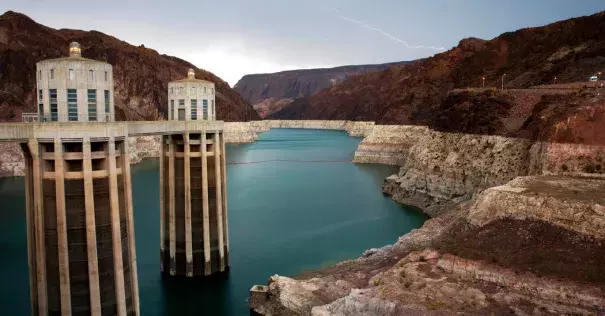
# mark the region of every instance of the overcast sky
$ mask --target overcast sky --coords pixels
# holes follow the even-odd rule
[[[244,74],[273,72],[290,69],[327,67],[350,64],[380,63],[415,59],[436,54],[439,48],[450,49],[466,36],[490,39],[502,33],[525,27],[542,25],[567,18],[592,14],[605,9],[605,0],[366,0],[305,0],[301,1],[279,0],[197,0],[193,1],[123,0],[88,1],[60,0],[1,0],[0,9],[24,13],[40,23],[55,28],[69,28],[101,31],[135,45],[143,44],[160,52],[188,60],[198,67],[211,71],[233,86]]]

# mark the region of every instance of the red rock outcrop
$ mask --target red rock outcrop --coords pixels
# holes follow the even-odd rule
[[[571,19],[536,28],[528,28],[503,34],[491,40],[463,39],[458,46],[446,52],[402,66],[392,66],[385,70],[354,77],[305,100],[298,100],[269,117],[273,119],[321,119],[374,121],[378,124],[411,124],[437,126],[444,117],[453,117],[464,114],[476,122],[450,120],[447,131],[465,132],[469,125],[483,133],[499,133],[502,129],[498,119],[509,114],[506,101],[496,98],[494,103],[475,105],[487,106],[479,115],[469,116],[468,109],[447,98],[449,92],[456,88],[480,87],[484,76],[486,87],[500,87],[504,73],[504,87],[509,88],[528,88],[538,85],[552,83],[555,76],[558,82],[570,82],[585,81],[593,74],[605,69],[605,13],[601,12],[595,15]],[[497,111],[489,113],[495,107]]]

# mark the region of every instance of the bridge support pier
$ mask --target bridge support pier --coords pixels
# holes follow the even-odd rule
[[[160,191],[161,272],[189,277],[206,276],[228,270],[228,259],[229,251],[228,242],[227,223],[225,147],[222,130],[218,129],[213,131],[187,131],[181,134],[163,135],[161,143],[160,172]]]
[[[44,132],[44,137],[32,139],[22,146],[26,162],[26,201],[28,244],[32,315],[139,315],[138,287],[134,243],[134,232],[129,161],[127,151],[126,136],[109,128],[96,133],[50,130]]]

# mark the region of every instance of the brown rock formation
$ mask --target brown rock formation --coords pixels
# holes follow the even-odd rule
[[[605,68],[605,12],[590,16],[577,18],[551,24],[543,27],[529,28],[503,34],[491,40],[465,39],[456,47],[446,52],[402,66],[393,66],[385,70],[351,78],[304,101],[296,101],[270,117],[274,119],[322,119],[374,121],[378,124],[414,124],[434,126],[443,124],[443,117],[463,115],[476,121],[463,120],[459,124],[453,119],[446,127],[448,131],[463,132],[469,125],[483,133],[498,133],[502,128],[497,119],[508,115],[510,110],[506,105],[506,100],[495,99],[483,104],[490,109],[497,108],[494,113],[482,113],[469,117],[468,108],[453,105],[460,104],[446,99],[449,91],[455,88],[480,87],[484,78],[487,87],[501,87],[501,76],[505,74],[505,88],[527,88],[538,85],[551,83],[556,75],[558,82],[586,81],[589,76]]]
[[[97,31],[87,31],[64,29],[57,30],[39,24],[22,14],[9,11],[0,16],[0,121],[19,121],[21,112],[36,112],[35,80],[36,76],[35,72],[36,62],[46,59],[66,56],[69,42],[76,41],[81,44],[83,57],[106,61],[114,66],[115,96],[117,118],[130,120],[157,119],[160,113],[166,114],[167,100],[167,83],[171,80],[184,77],[189,68],[196,69],[196,77],[214,82],[217,88],[216,103],[218,119],[229,121],[245,121],[259,118],[253,108],[248,104],[225,82],[210,72],[197,68],[188,62],[172,56],[160,55],[157,51],[140,46],[136,47],[116,38]]]
[[[268,302],[255,309],[263,315],[313,315],[317,316],[408,315],[600,315],[605,312],[605,242],[603,238],[604,208],[602,197],[605,181],[602,177],[578,177],[543,176],[519,178],[503,186],[486,190],[472,203],[466,203],[425,223],[423,227],[400,238],[395,244],[366,252],[362,257],[315,272],[303,274],[295,279],[274,275],[269,281]]]
[[[397,62],[384,64],[343,66],[333,68],[292,70],[266,74],[256,74],[246,75],[240,79],[234,87],[235,90],[241,94],[244,99],[252,104],[262,118],[270,114],[275,113],[297,98],[310,97],[325,89],[332,87],[352,77],[367,73],[384,70],[390,66],[406,64],[408,62]]]

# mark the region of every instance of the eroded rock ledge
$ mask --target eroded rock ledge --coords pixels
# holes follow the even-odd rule
[[[603,232],[605,227],[605,177],[532,176],[518,178],[505,185],[489,189],[478,195],[474,202],[466,202],[426,222],[424,226],[400,238],[395,244],[366,252],[361,258],[340,263],[332,267],[293,278],[274,276],[270,279],[265,303],[254,307],[257,313],[269,315],[453,315],[460,313],[467,315],[560,315],[565,314],[596,315],[605,314],[605,241]]]

